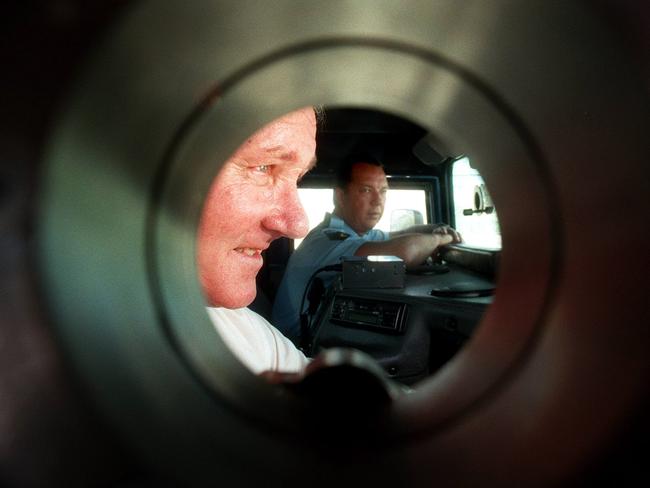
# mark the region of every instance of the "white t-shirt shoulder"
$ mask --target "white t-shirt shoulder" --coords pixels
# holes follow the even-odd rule
[[[300,372],[305,368],[309,361],[304,354],[295,347],[293,343],[272,326],[266,319],[247,308],[231,309],[208,307],[208,312],[213,324],[227,345],[235,354],[241,362],[256,374],[271,370],[283,372]]]

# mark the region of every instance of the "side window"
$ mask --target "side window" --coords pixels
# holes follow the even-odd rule
[[[389,189],[387,196],[383,215],[375,228],[389,232],[401,230],[412,225],[428,223],[426,204],[426,194],[424,189]]]
[[[383,216],[377,224],[376,228],[386,231],[397,231],[415,224],[429,223],[427,212],[426,193],[425,189],[389,189],[386,200]],[[310,229],[316,226],[323,220],[325,213],[333,210],[333,189],[298,188],[299,197],[307,215]],[[302,239],[296,239],[293,245],[297,248]]]
[[[330,188],[298,188],[298,195],[307,216],[310,230],[319,224],[323,219],[327,212],[332,212],[334,207],[333,200],[333,190]],[[299,246],[303,239],[295,239],[294,244],[294,249]]]
[[[454,162],[452,168],[452,185],[455,219],[455,227],[461,234],[465,243],[469,246],[488,249],[501,249],[501,235],[497,213],[484,181],[478,171],[472,167],[468,158],[463,158]]]

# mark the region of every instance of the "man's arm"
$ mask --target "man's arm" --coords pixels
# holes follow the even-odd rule
[[[448,234],[452,236],[454,244],[462,242],[462,238],[459,232],[450,226],[445,224],[423,224],[419,225],[415,225],[399,231],[390,232],[390,238],[402,235],[415,233],[428,234],[434,233],[435,234]]]
[[[438,224],[422,224],[418,225],[414,225],[398,231],[394,231],[390,232],[390,237],[395,237],[400,235],[416,233],[424,233],[422,234],[431,233],[434,229],[434,228],[438,227]]]
[[[402,234],[384,241],[369,241],[360,246],[354,254],[358,256],[379,255],[393,255],[402,258],[407,266],[415,266],[423,263],[428,257],[433,255],[440,246],[452,243],[455,238],[450,234],[433,233],[423,234],[415,233],[413,234]]]

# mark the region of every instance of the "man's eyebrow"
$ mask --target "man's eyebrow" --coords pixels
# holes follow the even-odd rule
[[[286,150],[285,146],[273,146],[265,149],[265,152],[272,154],[275,157],[284,161],[297,161],[300,157],[297,151]],[[315,155],[310,161],[307,167],[307,171],[309,171],[315,167],[317,163],[317,159]]]
[[[275,157],[282,160],[288,161],[297,160],[299,156],[296,151],[286,150],[286,147],[282,146],[273,146],[264,149],[266,153],[271,154]]]

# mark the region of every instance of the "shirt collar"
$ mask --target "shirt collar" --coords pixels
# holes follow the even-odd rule
[[[346,223],[343,219],[336,215],[332,213],[327,213],[326,218],[330,218],[328,227],[336,229],[355,236],[361,237],[366,234],[360,235]]]

